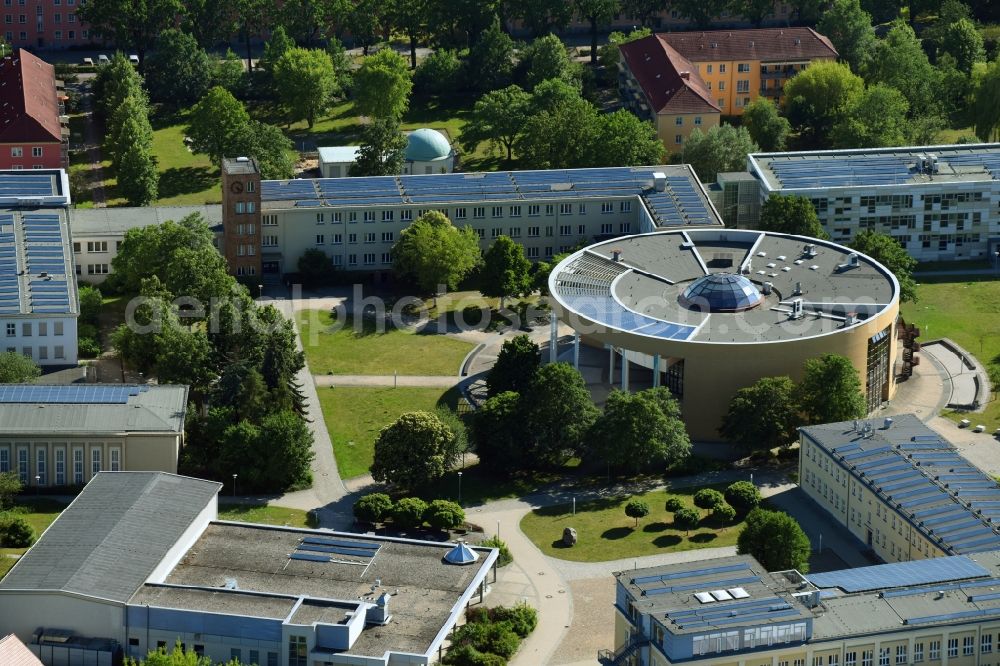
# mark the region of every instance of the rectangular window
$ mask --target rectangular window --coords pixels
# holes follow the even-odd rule
[[[680,126],[684,125],[683,124],[683,116],[677,116],[675,119],[675,125]]]
[[[719,73],[725,73],[726,71],[726,64],[723,63],[719,65]]]
[[[246,182],[246,190],[249,194],[255,192],[255,182],[251,180]]]
[[[873,666],[873,650],[863,650],[862,655],[861,666]]]
[[[473,207],[473,219],[480,219],[485,217],[485,207]]]
[[[624,234],[632,233],[632,225],[629,221],[625,223],[619,223],[619,233]]]
[[[603,235],[609,235],[613,233],[613,223],[606,223],[601,225],[601,229],[600,233]]]
[[[907,664],[907,645],[903,645],[898,645],[896,648],[896,655],[895,664]]]
[[[390,243],[394,242],[394,232],[382,232],[381,238],[383,243]]]
[[[352,234],[348,234],[348,243],[351,244],[356,244],[357,242],[357,234],[355,233],[350,233]]]
[[[540,213],[540,205],[536,204],[532,204],[528,206],[528,210],[527,212],[528,216],[538,216]]]
[[[923,661],[924,655],[924,647],[922,642],[915,642],[913,650],[913,657],[914,663],[918,663]]]
[[[683,135],[679,134],[675,135],[675,143],[678,144],[682,144],[683,142]]]
[[[267,657],[267,666],[278,666],[278,653],[274,652],[268,652]]]
[[[246,211],[249,215],[255,212],[255,202],[250,201],[252,202],[246,202]]]
[[[851,652],[845,652],[845,666],[857,666],[857,653],[853,651]]]
[[[992,652],[993,639],[991,633],[983,633],[981,636],[981,645],[980,652],[983,654],[988,654]]]
[[[28,485],[29,477],[29,453],[28,448],[24,447],[17,449],[17,455],[18,475],[22,485]]]
[[[91,475],[92,477],[101,471],[102,467],[102,452],[100,447],[93,447],[91,451]]]
[[[74,448],[72,453],[73,459],[73,483],[76,485],[82,485],[84,482],[84,452],[82,448]]]
[[[581,215],[585,215],[586,213],[586,205],[582,203],[578,204],[578,214]]]
[[[527,250],[527,257],[530,259],[537,259],[539,256],[539,247],[528,247]]]
[[[55,478],[54,482],[56,486],[62,486],[66,485],[66,471],[65,448],[57,448],[54,450],[55,470]]]
[[[394,211],[390,210],[382,210],[382,222],[392,222],[394,219]]]
[[[16,323],[6,323],[6,333],[7,337],[11,337],[16,336]]]
[[[958,638],[950,638],[948,641],[948,649],[947,651],[948,657],[958,657]]]
[[[23,157],[23,147],[11,147],[11,157]]]
[[[243,202],[236,202],[235,205],[235,213],[238,214],[243,214],[245,209],[245,206]]]
[[[538,226],[530,226],[527,230],[527,237],[537,237],[541,234],[539,233],[540,229]]]
[[[582,236],[586,235],[586,226],[584,225],[578,225],[578,234]]]
[[[697,115],[694,119],[694,125],[697,126],[701,126],[702,124],[702,117]]]
[[[485,238],[485,230],[480,228],[479,229],[475,229],[475,231],[479,239],[481,240]]]
[[[614,213],[614,207],[613,202],[602,202],[601,207],[601,213],[603,214]]]
[[[322,234],[317,234],[315,237],[315,244],[318,245],[323,245],[325,242],[325,236]]]
[[[750,88],[750,80],[737,80],[737,93],[748,93]]]
[[[726,86],[724,81],[720,81],[718,85],[718,90],[721,91],[725,91]]]
[[[560,236],[568,236],[572,235],[572,229],[571,225],[560,225],[559,230]]]
[[[364,211],[363,218],[364,223],[375,223],[375,211]]]
[[[0,473],[6,473],[10,472],[10,452],[9,448],[5,446],[6,447],[0,447]]]
[[[365,253],[363,256],[363,260],[365,265],[375,265],[376,257],[375,253]]]
[[[746,73],[750,72],[750,63],[738,63],[738,70],[737,68],[738,73]]]
[[[493,218],[498,218],[502,217],[502,206],[493,206],[491,212]]]
[[[555,211],[555,207],[554,204],[546,204],[545,209],[545,214],[546,216],[550,216],[554,215]]]
[[[560,205],[560,215],[568,215],[572,214],[572,203],[564,203]]]
[[[932,662],[940,659],[940,647],[941,645],[939,640],[933,640],[929,642],[929,658]]]
[[[34,146],[36,147],[32,147],[32,156],[35,157],[42,157],[43,155],[43,147],[42,147]]]
[[[117,447],[113,447],[109,449],[109,459],[110,471],[121,471],[121,449]]]
[[[22,322],[22,336],[27,337],[32,336],[32,324],[29,322]]]
[[[43,345],[39,347],[39,360],[47,360],[48,356],[48,347]]]
[[[410,209],[400,210],[400,221],[412,221],[413,217],[413,211]]]
[[[455,208],[455,219],[466,219],[467,215],[467,209],[463,207],[464,208]]]
[[[364,233],[364,243],[368,244],[376,242],[376,234],[373,232],[369,233]]]
[[[494,239],[499,238],[502,234],[502,228],[492,228],[491,231],[491,238]]]
[[[510,217],[521,217],[521,210],[522,210],[520,205],[515,205],[509,207],[509,213]]]
[[[509,227],[509,238],[521,238],[521,231],[520,227]]]
[[[316,223],[319,224],[324,224],[325,222],[325,213],[317,213],[316,216]]]
[[[964,656],[974,655],[974,636],[964,636],[963,639],[963,648],[962,652]]]
[[[381,256],[381,263],[384,264],[391,264],[392,262],[392,257],[391,253],[382,253]]]
[[[356,266],[357,264],[357,255],[355,254],[349,254],[348,257],[348,265],[351,266]]]

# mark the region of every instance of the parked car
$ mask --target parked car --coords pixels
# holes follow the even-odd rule
[[[138,66],[140,61],[139,60],[138,56],[134,54],[130,55],[129,56],[129,62],[135,66]]]
[[[109,63],[109,59],[107,55],[102,54],[98,56],[98,63],[102,65],[105,65]]]
[[[91,67],[95,65],[93,58],[89,57],[86,57],[82,59],[85,66],[91,66]]]

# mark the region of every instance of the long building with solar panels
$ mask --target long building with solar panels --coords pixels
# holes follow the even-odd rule
[[[1000,241],[1000,144],[965,145],[752,154],[748,156],[748,171],[758,180],[762,201],[772,193],[800,195],[811,199],[825,229],[836,242],[848,242],[861,230],[874,230],[892,236],[919,261],[994,259]]]
[[[60,170],[34,170],[30,171],[0,171],[0,337],[0,350],[22,353],[42,366],[69,366],[77,363],[77,327],[78,303],[67,211],[69,186],[65,172]]]
[[[452,543],[222,521],[218,520],[219,483],[158,472],[103,472],[95,476],[0,582],[0,628],[16,636],[48,666],[113,666],[128,657],[139,660],[158,648],[172,649],[176,643],[214,664],[236,661],[263,666],[423,666],[439,662],[447,640],[471,603],[482,603],[489,583],[496,583],[496,549]]]
[[[277,280],[284,274],[297,272],[298,259],[310,248],[326,252],[335,267],[376,276],[387,276],[392,267],[391,249],[400,232],[426,211],[440,210],[457,226],[469,226],[478,233],[484,251],[497,236],[506,235],[524,246],[526,256],[533,261],[547,259],[586,242],[664,228],[720,226],[721,222],[704,189],[687,165],[648,167],[444,174],[261,181],[255,161],[242,157],[223,161],[223,202],[224,252],[234,275],[246,277],[261,275]]]
[[[809,497],[857,538],[860,548],[868,548],[885,561],[904,561],[1000,549],[1000,489],[995,480],[968,462],[952,445],[913,415],[902,415],[877,423],[858,421],[812,426],[801,429],[800,485]]]
[[[187,386],[161,385],[90,384],[49,385],[38,384],[0,384],[0,473],[15,471],[23,485],[45,488],[82,487],[101,471],[146,470],[177,472],[178,457],[183,444],[188,392]]]
[[[720,440],[718,429],[734,394],[763,377],[787,375],[796,380],[801,378],[805,361],[831,352],[848,357],[857,369],[869,411],[874,411],[893,396],[896,386],[891,364],[896,352],[895,321],[898,315],[899,283],[882,265],[839,244],[804,237],[747,230],[694,228],[630,236],[594,244],[567,257],[551,271],[549,281],[550,305],[561,321],[575,330],[577,342],[609,350],[608,382],[625,389],[664,385],[678,398],[691,438],[703,441]]]
[[[603,663],[661,665],[686,663],[719,666],[877,666],[919,664],[993,665],[1000,657],[1000,550],[810,574],[796,571],[768,572],[754,558],[745,555],[616,572],[615,645],[603,654]]]

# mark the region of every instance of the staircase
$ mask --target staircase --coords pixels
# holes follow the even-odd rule
[[[609,650],[600,650],[598,653],[598,661],[607,666],[622,666],[628,662],[629,658],[636,654],[643,648],[650,644],[650,640],[646,638],[635,638],[616,652]]]
[[[920,344],[917,340],[920,334],[920,329],[914,325],[908,325],[900,318],[897,327],[897,339],[902,343],[903,347],[902,355],[903,365],[899,378],[900,380],[904,380],[908,379],[912,376],[913,368],[919,365],[921,359],[915,354],[920,351]]]

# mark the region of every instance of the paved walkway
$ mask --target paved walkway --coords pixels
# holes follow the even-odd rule
[[[377,375],[314,375],[315,385],[319,387],[390,387],[394,386],[409,387],[422,387],[449,388],[463,382],[466,378],[458,376]]]

